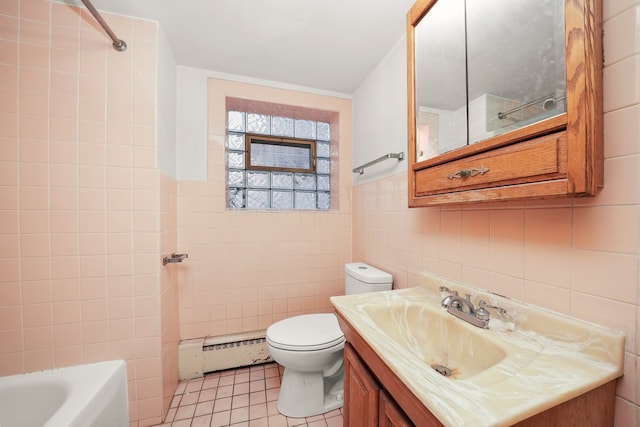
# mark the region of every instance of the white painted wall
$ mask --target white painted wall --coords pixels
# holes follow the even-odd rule
[[[216,72],[208,70],[182,66],[177,66],[177,95],[176,160],[176,180],[207,181],[207,144],[208,140],[207,125],[207,78],[215,78],[309,93],[350,99],[350,95],[281,83]]]
[[[207,80],[209,71],[190,67],[178,66],[177,73],[177,105],[176,150],[175,154],[176,160],[176,179],[181,180],[207,181]]]
[[[388,159],[366,169],[363,175],[354,174],[353,183],[356,185],[384,177],[403,173],[407,171],[407,124],[406,39],[403,37],[369,75],[356,91],[353,96],[353,168],[382,156],[390,152],[405,152],[405,160]]]
[[[171,177],[176,178],[176,67],[176,61],[161,27],[158,27],[158,48],[157,103],[157,140],[158,146],[157,153],[158,167],[161,172]]]

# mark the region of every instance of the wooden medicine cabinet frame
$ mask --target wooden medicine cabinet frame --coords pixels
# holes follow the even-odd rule
[[[566,112],[547,119],[416,163],[416,89],[414,28],[438,0],[417,0],[407,15],[408,149],[408,206],[415,207],[498,201],[593,196],[603,184],[604,161],[603,144],[602,76],[603,56],[602,33],[602,0],[564,0],[566,80]]]

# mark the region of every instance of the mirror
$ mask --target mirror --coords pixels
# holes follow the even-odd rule
[[[467,101],[465,23],[465,0],[442,0],[437,2],[415,28],[416,74],[416,134],[416,161],[424,160],[465,145],[468,139],[466,106]]]
[[[430,8],[414,28],[415,125],[416,138],[415,159],[418,162],[566,113],[565,95],[566,89],[565,57],[564,2],[553,0],[484,0],[480,2],[460,0],[432,0]]]

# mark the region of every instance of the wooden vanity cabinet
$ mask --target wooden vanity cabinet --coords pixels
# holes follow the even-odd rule
[[[379,415],[379,420],[378,425],[382,427],[408,427],[413,425],[406,415],[388,394],[385,390],[380,390]]]
[[[602,81],[603,50],[602,43],[602,0],[574,0],[564,2],[566,87],[566,111],[553,117],[495,136],[424,159],[418,153],[422,153],[416,121],[421,107],[417,95],[417,81],[422,74],[417,69],[415,29],[439,0],[418,0],[407,15],[408,87],[408,207],[418,207],[466,203],[568,197],[594,196],[604,184]],[[503,31],[503,37],[512,38],[512,33]],[[522,69],[520,73],[533,73],[528,69]]]
[[[339,324],[347,340],[344,351],[345,394],[343,413],[344,427],[368,427],[377,426],[394,427],[398,426],[445,427],[405,385],[340,313],[337,313]],[[514,427],[546,427],[550,426],[579,427],[591,426],[596,427],[613,427],[614,415],[616,380],[612,380],[588,392],[517,423]]]
[[[410,427],[414,426],[402,410],[385,390],[381,388],[378,382],[373,375],[354,350],[351,345],[347,343],[344,350],[345,393],[344,412],[344,426],[353,427],[369,427],[373,426],[388,427]]]
[[[346,342],[344,350],[345,399],[344,404],[344,426],[357,427],[378,426],[379,406],[379,396],[380,388],[377,382],[350,345]]]

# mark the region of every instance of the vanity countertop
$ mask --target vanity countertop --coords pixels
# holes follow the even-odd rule
[[[492,294],[467,285],[429,274],[423,274],[420,286],[407,289],[332,297],[331,301],[340,315],[349,323],[415,396],[446,426],[509,426],[583,394],[621,376],[623,372],[625,338],[623,333],[561,314]],[[494,360],[468,375],[446,377],[435,371],[416,339],[422,326],[412,323],[405,314],[419,306],[423,308],[423,315],[447,316],[455,321],[455,330],[479,340],[483,345],[471,346],[470,360],[486,358],[483,349],[496,349],[501,355],[498,362]],[[443,296],[440,291],[441,285],[457,291],[462,295],[470,293],[475,304],[481,299],[506,309],[509,315],[499,321],[493,310],[489,329],[478,328],[450,315],[440,305]],[[389,312],[382,317],[372,314],[381,310]],[[448,337],[446,343],[455,342]],[[440,321],[451,322],[440,317]]]

